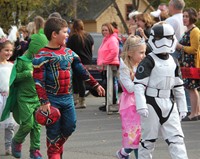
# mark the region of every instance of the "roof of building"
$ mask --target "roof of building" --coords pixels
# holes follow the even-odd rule
[[[98,18],[112,3],[112,0],[87,0],[87,4],[86,2],[85,7],[81,7],[79,8],[78,6],[77,12],[78,10],[77,14],[77,18],[79,18],[83,20],[94,20]]]

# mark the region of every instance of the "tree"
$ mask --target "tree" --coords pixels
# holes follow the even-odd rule
[[[19,21],[19,16],[20,16],[19,14],[21,13],[21,9],[24,10],[26,10],[26,4],[25,2],[22,6],[21,3],[23,1],[18,0],[20,1],[15,1],[15,3],[12,2],[14,1],[8,0],[1,0],[0,4],[1,8],[1,11],[0,24],[2,28],[9,28],[11,23],[11,25],[13,25],[17,24]]]
[[[56,3],[58,3],[59,0],[33,0],[35,1],[29,0],[1,0],[0,3],[1,8],[0,13],[0,26],[5,29],[3,30],[7,30],[9,29],[11,25],[18,25],[22,24],[24,25],[28,23],[29,19],[33,13],[38,9],[36,8],[40,8],[43,6],[48,7],[46,6],[51,6]]]
[[[12,20],[13,21],[14,21],[13,16],[14,16],[12,12],[13,8],[13,5],[8,1],[0,1],[1,10],[0,11],[1,14],[0,19],[0,25],[4,30],[5,32],[5,28],[7,28]]]

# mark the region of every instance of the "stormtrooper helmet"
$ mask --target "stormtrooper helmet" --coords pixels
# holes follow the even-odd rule
[[[150,48],[151,46],[152,51],[154,54],[167,53],[172,53],[174,52],[176,48],[177,40],[175,36],[175,33],[173,27],[169,24],[164,23],[166,22],[161,22],[157,23],[152,27],[150,35],[148,41]]]

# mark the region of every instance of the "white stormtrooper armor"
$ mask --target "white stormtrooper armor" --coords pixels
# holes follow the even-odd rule
[[[138,113],[141,114],[142,137],[141,142],[139,148],[139,159],[152,159],[152,153],[154,149],[156,140],[158,136],[159,131],[168,145],[170,154],[172,159],[188,159],[186,150],[184,142],[184,135],[182,131],[180,120],[179,111],[182,117],[186,116],[187,109],[185,97],[185,93],[178,63],[169,53],[174,52],[176,40],[174,36],[174,32],[172,27],[168,24],[160,23],[153,27],[151,36],[148,41],[153,50],[152,49],[152,53],[148,54],[139,65],[137,69],[134,81],[135,84],[134,89],[135,89],[136,105]],[[154,37],[155,35],[159,35],[159,39],[158,36]]]

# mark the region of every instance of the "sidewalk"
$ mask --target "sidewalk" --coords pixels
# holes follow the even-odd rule
[[[115,152],[120,148],[121,144],[121,127],[120,123],[119,114],[115,113],[111,115],[107,115],[106,112],[102,112],[97,109],[104,101],[105,98],[96,98],[89,95],[86,99],[87,105],[87,109],[77,110],[77,127],[76,131],[69,139],[65,145],[63,159],[115,159]],[[200,134],[200,121],[196,121],[192,122],[183,122],[182,125],[185,136],[185,141],[188,153],[189,159],[200,159],[200,140],[199,142]],[[154,152],[153,159],[170,159],[168,152],[167,144],[163,140],[159,138],[157,142],[156,148]],[[44,159],[47,159],[45,141],[45,128],[43,127],[41,134],[41,151],[43,155]],[[0,159],[10,159],[13,157],[4,157],[4,143],[3,139],[4,133],[2,129],[0,131],[1,136],[0,141]],[[23,155],[22,159],[29,159],[29,136],[27,136],[27,139],[23,145]],[[134,159],[133,155],[131,155],[131,159]]]

